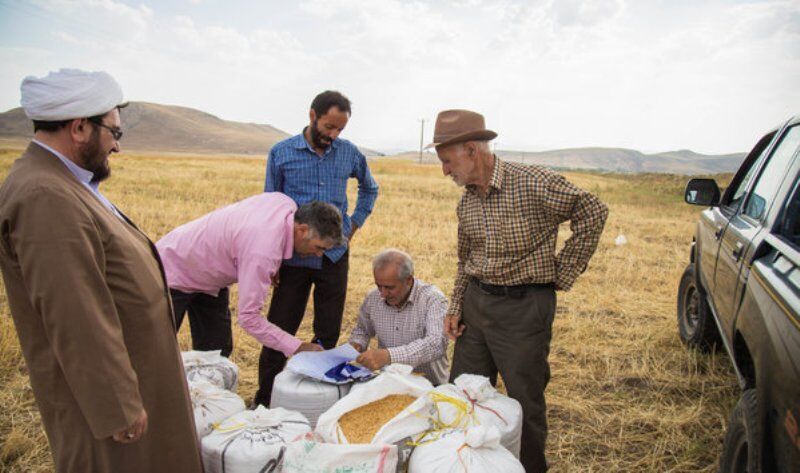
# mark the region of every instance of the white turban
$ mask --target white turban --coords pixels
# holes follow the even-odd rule
[[[46,77],[40,78],[29,76],[24,79],[21,85],[21,104],[28,118],[32,120],[47,121],[56,121],[90,117],[107,113],[123,103],[123,93],[118,83],[107,73],[102,71],[88,72],[75,69],[62,69],[57,72],[50,72]]]

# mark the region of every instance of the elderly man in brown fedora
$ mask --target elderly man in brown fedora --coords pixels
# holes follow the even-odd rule
[[[547,430],[544,391],[550,376],[548,359],[557,290],[569,290],[594,253],[608,213],[607,207],[593,195],[576,187],[560,175],[542,167],[502,161],[492,154],[488,142],[498,135],[485,127],[483,115],[466,110],[446,110],[438,114],[433,141],[444,174],[466,189],[458,205],[458,269],[450,304],[445,320],[445,333],[456,341],[451,370],[451,381],[464,372],[485,375],[495,384],[499,372],[510,396],[519,401],[523,408],[521,461],[528,473],[544,472],[547,468],[544,452]],[[572,234],[558,255],[555,250],[559,224],[569,220]]]

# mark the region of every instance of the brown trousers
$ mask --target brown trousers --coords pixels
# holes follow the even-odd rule
[[[500,372],[509,396],[521,403],[523,411],[522,442],[520,459],[527,473],[545,472],[547,468],[544,451],[547,433],[546,406],[544,392],[550,377],[548,357],[556,305],[556,295],[554,289],[549,287],[531,287],[517,297],[487,294],[474,283],[470,281],[464,296],[462,315],[465,330],[456,342],[451,371],[451,381],[461,374],[469,373],[487,376],[494,385]]]

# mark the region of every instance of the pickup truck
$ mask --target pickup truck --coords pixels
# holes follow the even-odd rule
[[[691,248],[690,261],[681,279],[677,299],[677,314],[680,339],[688,346],[703,351],[724,347],[731,360],[741,388],[741,397],[731,413],[719,465],[720,472],[800,472],[800,116],[796,116],[763,136],[748,155],[723,194],[714,179],[692,179],[687,185],[684,197],[687,203],[707,207],[701,213]]]

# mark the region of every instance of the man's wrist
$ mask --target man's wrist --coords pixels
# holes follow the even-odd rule
[[[387,365],[391,364],[393,362],[392,359],[392,355],[390,350],[388,349],[382,349],[385,351],[387,359]]]
[[[387,364],[396,363],[401,363],[408,364],[407,357],[403,356],[403,354],[398,348],[400,347],[394,347],[390,348],[385,349],[388,355],[389,360]]]
[[[562,291],[566,291],[570,290],[573,285],[575,281],[576,277],[572,276],[568,270],[561,270],[556,277],[554,283],[556,289]]]
[[[366,217],[358,213],[354,213],[350,218],[351,226],[358,228],[359,228],[363,226],[366,219]]]

